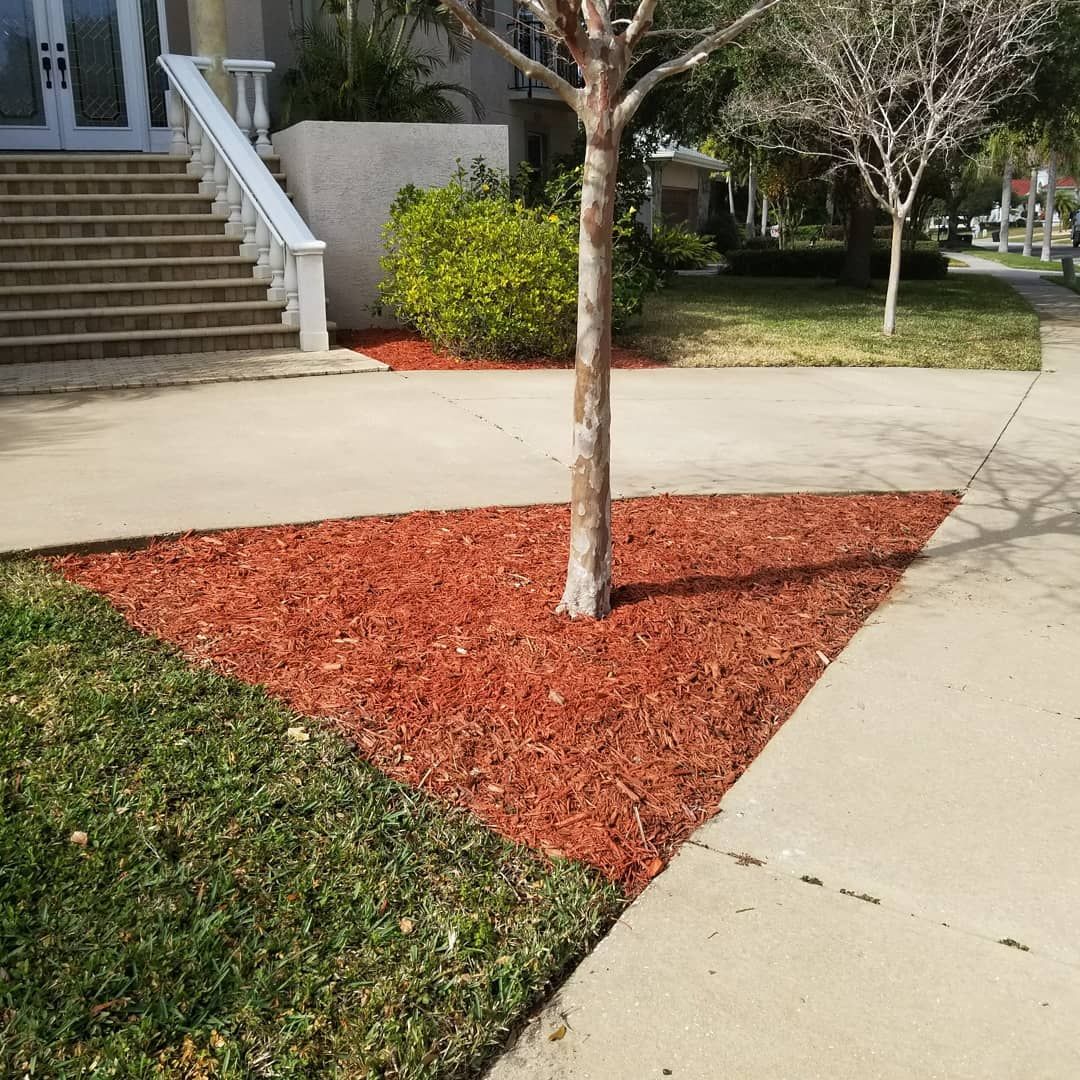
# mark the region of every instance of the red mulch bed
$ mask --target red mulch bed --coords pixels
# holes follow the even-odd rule
[[[565,568],[567,513],[564,507],[477,510],[233,531],[158,543],[146,550],[59,559],[65,575],[104,594],[140,629],[179,644],[189,656],[271,689],[302,713],[336,719],[351,735],[361,754],[389,774],[473,811],[501,833],[542,850],[587,860],[634,892],[659,870],[679,842],[716,810],[720,798],[799,703],[830,659],[836,656],[958,500],[938,495],[656,497],[615,504],[616,608],[606,622],[572,621],[553,615]]]
[[[338,346],[353,349],[388,365],[395,371],[422,370],[513,370],[568,369],[573,367],[573,361],[552,359],[492,361],[480,360],[465,360],[446,354],[437,353],[431,344],[412,331],[401,329],[372,329],[338,332]],[[665,365],[631,349],[613,345],[612,354],[612,367],[619,369],[638,369],[664,367]]]

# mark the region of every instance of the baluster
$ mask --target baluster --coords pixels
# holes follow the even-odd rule
[[[252,135],[252,117],[248,99],[248,84],[249,72],[240,70],[233,71],[235,82],[235,122],[250,143]]]
[[[286,257],[284,273],[284,285],[286,297],[286,307],[282,314],[282,323],[288,327],[295,328],[299,327],[299,301],[296,258],[291,252],[286,252]]]
[[[268,300],[276,302],[283,302],[287,299],[284,281],[284,271],[286,259],[284,246],[276,236],[271,236],[270,257],[271,278],[268,290]]]
[[[270,281],[272,274],[270,263],[270,232],[260,212],[256,218],[256,243],[259,257],[252,273],[256,279]]]
[[[253,262],[257,261],[258,255],[258,247],[256,238],[257,224],[257,211],[255,205],[245,191],[242,195],[241,216],[243,227],[243,240],[240,246],[240,256]]]
[[[171,131],[169,155],[187,157],[190,152],[186,131],[187,124],[183,100],[174,90],[170,89],[166,91],[166,115]]]
[[[256,134],[255,147],[260,157],[268,157],[272,155],[273,149],[268,133],[270,122],[267,103],[266,84],[266,73],[261,71],[252,72],[255,101],[253,119]]]
[[[188,115],[188,133],[187,140],[190,147],[190,158],[186,170],[189,175],[202,177],[203,170],[201,148],[203,137],[202,127],[193,111]]]
[[[216,154],[213,177],[216,191],[215,198],[211,212],[218,216],[227,218],[230,212],[227,193],[230,174],[230,170],[223,154]]]
[[[228,219],[225,229],[226,236],[237,237],[243,237],[245,232],[242,215],[242,203],[243,199],[242,190],[234,174],[230,170],[226,195],[228,206]]]
[[[201,151],[201,159],[203,167],[202,177],[199,186],[199,194],[217,196],[217,186],[215,180],[215,169],[216,149],[207,134],[204,130]]]

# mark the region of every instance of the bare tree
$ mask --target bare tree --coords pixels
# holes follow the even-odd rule
[[[1043,0],[803,0],[779,25],[779,47],[799,62],[800,72],[787,81],[786,101],[773,104],[774,115],[820,129],[838,161],[856,167],[876,201],[892,218],[892,246],[883,328],[886,335],[895,333],[902,232],[929,160],[979,135],[988,125],[992,110],[1007,98],[1022,91],[1034,74],[1035,60],[1045,49],[1044,33],[1054,16],[1054,3]]]
[[[664,80],[690,70],[756,22],[778,0],[757,0],[734,22],[697,29],[653,30],[658,0],[640,0],[630,18],[617,18],[612,0],[520,0],[520,9],[539,20],[554,43],[565,49],[582,74],[583,87],[577,88],[539,60],[531,58],[483,23],[466,0],[445,0],[445,4],[469,32],[528,76],[548,86],[575,111],[585,129],[586,143],[579,230],[579,282],[573,423],[570,548],[565,589],[557,611],[572,616],[604,617],[611,609],[610,380],[613,225],[620,137],[646,96]],[[657,64],[633,82],[626,80],[631,66],[658,36],[681,43],[672,57]]]

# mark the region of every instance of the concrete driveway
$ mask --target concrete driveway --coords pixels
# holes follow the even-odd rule
[[[559,371],[384,374],[0,398],[0,551],[46,549],[202,529],[443,508],[560,501],[566,498],[572,373]],[[614,483],[617,494],[925,489],[960,489],[968,483],[1034,379],[1033,373],[890,369],[622,370],[614,374]]]

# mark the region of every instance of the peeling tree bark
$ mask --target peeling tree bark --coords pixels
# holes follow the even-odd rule
[[[612,279],[612,237],[619,142],[611,108],[596,108],[588,124],[579,233],[579,290],[573,419],[570,546],[565,590],[556,612],[603,619],[611,608],[611,577],[610,386]]]

